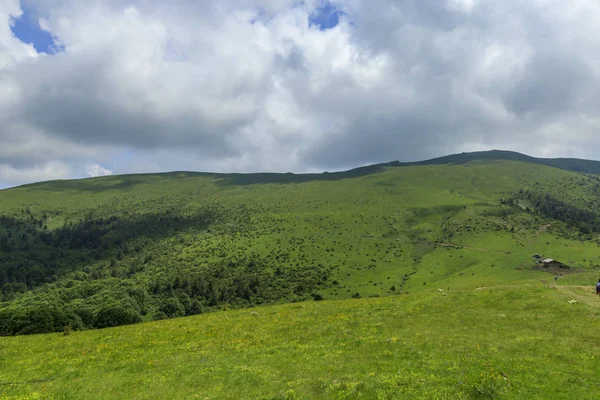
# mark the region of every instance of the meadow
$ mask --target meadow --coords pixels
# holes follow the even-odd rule
[[[555,286],[532,280],[508,288],[500,286],[473,290],[439,292],[437,288],[414,294],[365,299],[307,302],[222,312],[93,331],[0,338],[0,398],[31,399],[117,399],[197,398],[204,399],[384,399],[591,399],[599,389],[600,347],[598,336],[599,299],[591,293],[592,287],[568,286],[568,293]],[[579,295],[590,302],[568,303]]]
[[[275,174],[225,175],[193,173],[117,176],[74,181],[55,181],[0,191],[0,334],[8,335],[97,328],[197,314],[212,311],[317,298],[342,299],[418,292],[434,285],[464,289],[528,279],[535,265],[532,255],[537,253],[564,261],[578,268],[599,270],[599,239],[594,224],[582,223],[600,212],[597,202],[598,177],[517,161],[487,161],[453,165],[386,166],[343,173],[312,175]],[[549,198],[538,209],[529,201]]]
[[[46,182],[0,191],[0,398],[155,398],[252,399],[541,398],[589,398],[600,388],[598,322],[600,299],[591,292],[600,275],[600,181],[593,162],[532,162],[522,159],[467,159],[463,155],[416,165],[388,164],[329,174],[215,174],[182,172]],[[561,260],[571,268],[559,271],[559,279],[536,263],[535,255]]]

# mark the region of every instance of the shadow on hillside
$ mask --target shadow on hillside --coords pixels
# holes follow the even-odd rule
[[[203,177],[212,178],[218,186],[241,186],[259,184],[285,184],[302,183],[314,181],[334,181],[361,177],[382,172],[386,167],[401,166],[397,161],[391,163],[372,165],[341,172],[305,174],[283,173],[252,173],[248,174],[238,173],[227,174],[194,172],[175,172],[152,174],[139,174],[110,176],[76,180],[61,180],[30,184],[21,186],[20,188],[31,188],[37,190],[55,192],[65,191],[99,193],[112,190],[117,191],[128,191],[141,184],[159,183],[165,183],[174,179],[181,179],[193,177]]]
[[[600,161],[565,158],[548,159],[536,158],[519,153],[508,151],[494,150],[477,152],[456,154],[423,161],[413,162],[402,162],[396,161],[361,167],[346,171],[327,173],[304,174],[278,173],[223,174],[204,172],[174,172],[150,174],[141,174],[121,175],[75,180],[52,181],[21,186],[21,188],[33,188],[37,190],[58,191],[74,191],[98,193],[109,190],[127,191],[140,184],[157,183],[163,181],[193,177],[205,177],[214,179],[218,186],[238,186],[258,184],[285,184],[302,183],[314,181],[334,181],[361,177],[381,172],[387,167],[404,167],[434,165],[462,165],[477,162],[502,161],[515,161],[543,165],[568,171],[600,175]]]
[[[329,172],[310,174],[276,173],[233,174],[220,175],[216,175],[217,181],[217,185],[224,186],[249,185],[260,184],[285,184],[302,183],[316,181],[335,181],[356,178],[379,173],[384,171],[386,167],[401,165],[395,161],[390,163],[373,165],[369,166],[361,167],[347,171],[329,173]]]
[[[80,270],[84,267],[98,261],[114,260],[118,255],[141,251],[139,239],[147,239],[158,240],[172,236],[191,227],[198,231],[206,230],[221,218],[222,210],[208,207],[193,215],[181,216],[173,213],[137,215],[124,217],[111,216],[105,218],[87,219],[75,224],[70,224],[53,231],[44,230],[39,221],[2,217],[0,221],[0,231],[5,232],[0,237],[0,287],[7,282],[25,283],[30,288],[49,282],[62,274]]]
[[[137,185],[143,184],[167,182],[173,179],[181,179],[193,177],[210,177],[214,178],[219,176],[218,174],[197,172],[170,172],[166,173],[120,175],[70,180],[58,180],[39,183],[35,183],[21,186],[18,188],[31,188],[36,190],[56,192],[65,191],[76,191],[83,192],[98,193],[110,190],[121,191],[125,191],[133,189]]]

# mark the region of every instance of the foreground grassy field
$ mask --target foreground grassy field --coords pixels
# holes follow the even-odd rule
[[[404,399],[587,399],[596,398],[600,387],[598,376],[600,369],[600,299],[592,294],[593,286],[544,284],[537,278],[516,285],[459,291],[424,290],[420,293],[379,298],[308,302],[223,312],[94,331],[0,338],[0,398],[97,399]],[[578,278],[568,277],[573,283],[592,282],[595,276],[582,273]]]

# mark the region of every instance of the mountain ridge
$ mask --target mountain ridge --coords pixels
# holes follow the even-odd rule
[[[600,242],[600,176],[580,174],[533,163],[509,162],[476,162],[463,166],[474,159],[523,158],[513,153],[461,154],[431,161],[432,166],[400,168],[388,163],[347,172],[305,176],[289,174],[216,175],[197,173],[147,174],[45,183],[0,193],[0,335],[62,331],[66,325],[76,329],[90,329],[216,311],[226,307],[236,308],[311,299],[343,299],[418,292],[434,287],[472,288],[530,278],[536,266],[530,255],[539,254],[567,262],[576,268],[600,268],[597,247]]]
[[[394,161],[372,164],[341,171],[314,173],[296,173],[288,172],[284,173],[272,172],[228,173],[191,171],[174,171],[151,173],[118,174],[108,176],[73,179],[66,179],[35,182],[0,190],[0,191],[40,185],[51,185],[57,188],[63,187],[67,188],[74,184],[80,184],[86,181],[119,178],[132,181],[141,178],[151,176],[159,176],[210,177],[219,179],[221,185],[239,185],[277,183],[281,184],[290,183],[300,183],[319,180],[330,181],[360,177],[380,172],[389,167],[404,167],[438,165],[461,165],[481,161],[515,161],[546,166],[572,172],[600,175],[600,161],[575,158],[538,158],[521,153],[507,150],[487,150],[489,151],[462,152],[420,161],[408,162]]]
[[[488,150],[490,151],[467,152],[459,153],[411,163],[397,163],[401,165],[430,165],[451,164],[456,165],[476,161],[518,161],[548,166],[574,172],[580,172],[594,174],[600,174],[600,161],[575,158],[540,158],[531,156],[518,152],[503,150]]]

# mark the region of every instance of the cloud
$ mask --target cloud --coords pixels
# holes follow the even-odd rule
[[[0,6],[0,70],[5,67],[9,66],[30,57],[35,57],[37,53],[32,45],[25,44],[16,38],[13,34],[11,28],[13,26],[15,18],[19,18],[22,14],[19,0],[5,0]]]
[[[41,164],[37,164],[25,166],[20,168],[16,168],[7,164],[0,164],[0,184],[10,186],[20,184],[26,182],[30,183],[49,180],[62,179],[66,178],[74,173],[70,169],[68,165],[58,161]]]
[[[10,184],[60,177],[81,177],[105,171],[102,165],[110,165],[113,173],[192,169],[216,171],[303,171],[332,170],[397,159],[415,160],[466,150],[507,148],[535,155],[597,157],[600,145],[596,133],[600,124],[599,96],[600,40],[595,33],[600,16],[600,5],[590,0],[511,2],[484,0],[330,0],[293,1],[241,0],[216,1],[92,0],[84,3],[73,0],[32,1],[27,8],[64,51],[55,55],[40,54],[11,34],[11,22],[23,14],[18,0],[7,0],[0,4],[0,165],[4,165],[0,181]]]
[[[88,177],[92,177],[107,176],[112,175],[113,172],[110,170],[105,168],[98,164],[88,164],[85,166],[86,174]]]

